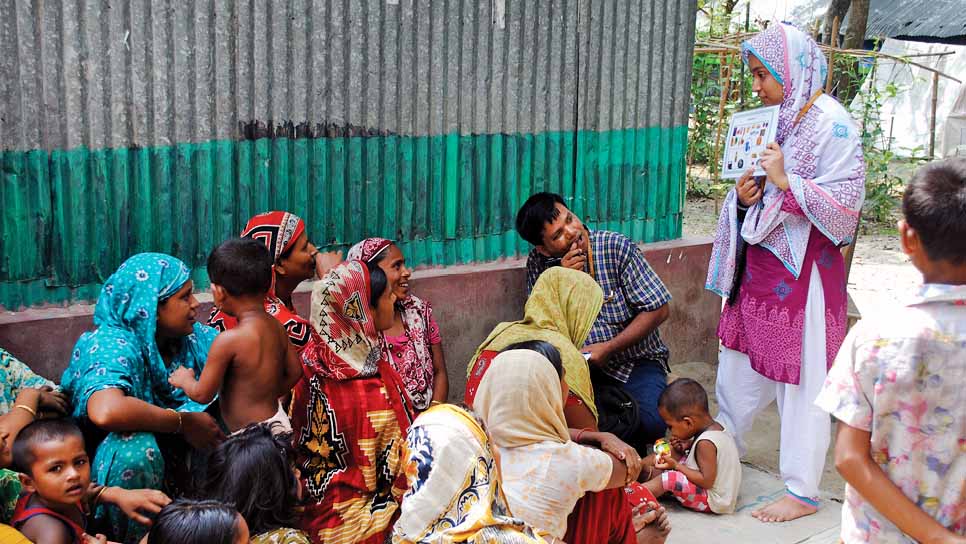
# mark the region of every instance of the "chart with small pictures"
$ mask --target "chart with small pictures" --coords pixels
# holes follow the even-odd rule
[[[774,141],[778,122],[779,106],[771,106],[735,113],[732,117],[729,125],[723,159],[721,178],[726,179],[733,179],[740,178],[748,168],[754,167],[756,176],[765,174],[759,163],[767,144]]]

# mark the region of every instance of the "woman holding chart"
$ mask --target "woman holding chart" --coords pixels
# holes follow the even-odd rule
[[[865,165],[858,131],[844,107],[822,91],[828,67],[816,43],[806,34],[789,25],[776,24],[742,44],[742,55],[754,78],[754,90],[766,106],[780,106],[776,141],[768,144],[759,163],[767,176],[756,179],[749,168],[727,195],[719,220],[706,287],[726,299],[717,333],[721,341],[716,388],[720,408],[718,421],[734,435],[741,451],[745,452],[743,437],[761,411],[776,399],[781,413],[780,472],[786,486],[785,496],[751,514],[764,522],[786,521],[817,512],[818,490],[830,437],[829,416],[813,404],[845,335],[847,305],[844,260],[838,248],[852,242],[864,196]]]

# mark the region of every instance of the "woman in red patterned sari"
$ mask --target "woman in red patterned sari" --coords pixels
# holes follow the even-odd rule
[[[376,265],[370,268],[358,261],[349,261],[336,267],[317,283],[313,289],[311,321],[317,335],[303,350],[304,379],[295,387],[290,415],[294,432],[293,437],[306,498],[301,527],[315,543],[384,543],[398,514],[399,502],[406,487],[404,444],[408,428],[414,417],[413,408],[400,378],[390,365],[378,333],[392,326],[395,297],[384,272]]]

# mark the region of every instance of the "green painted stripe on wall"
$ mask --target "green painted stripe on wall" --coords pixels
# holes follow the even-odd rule
[[[237,234],[250,215],[272,209],[290,210],[306,220],[311,239],[321,246],[343,250],[363,237],[379,235],[398,239],[411,264],[436,265],[488,261],[524,253],[529,247],[512,231],[516,210],[531,193],[542,190],[559,192],[590,227],[621,231],[636,240],[648,242],[680,237],[687,127],[505,135],[387,136],[243,141],[221,140],[161,147],[0,152],[0,208],[4,209],[0,226],[0,305],[7,309],[95,300],[101,283],[127,257],[140,251],[163,251],[192,264],[197,284],[208,285],[204,267],[207,254],[219,241]]]

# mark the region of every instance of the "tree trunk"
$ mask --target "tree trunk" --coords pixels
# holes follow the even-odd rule
[[[864,45],[869,10],[870,0],[851,0],[851,6],[849,14],[849,23],[842,48],[847,49],[862,49]],[[843,103],[849,102],[857,93],[862,81],[858,73],[858,60],[853,57],[844,57],[843,60],[848,59],[844,64],[839,66],[841,70],[837,78],[835,96]]]
[[[833,21],[837,17],[841,22],[848,11],[852,0],[831,0],[828,10],[825,16],[823,32],[823,44],[827,45],[831,45],[831,38]]]
[[[844,40],[844,48],[851,49],[861,49],[864,43],[870,4],[870,0],[852,0],[851,3],[848,28]]]

